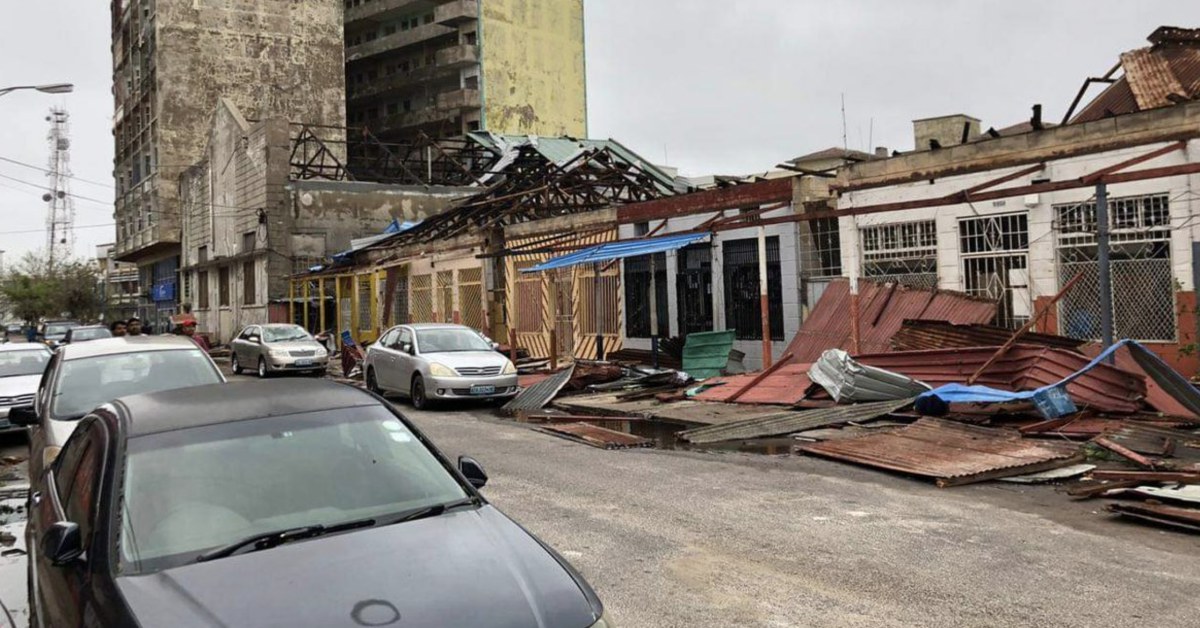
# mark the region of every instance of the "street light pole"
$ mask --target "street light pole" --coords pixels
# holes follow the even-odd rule
[[[43,93],[56,94],[71,93],[74,89],[73,84],[67,83],[58,83],[54,84],[36,85],[13,86],[5,88],[0,88],[0,97],[14,91],[27,90],[39,91]]]

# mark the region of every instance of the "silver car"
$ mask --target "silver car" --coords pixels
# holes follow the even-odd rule
[[[517,393],[518,379],[516,367],[509,359],[494,350],[494,345],[475,330],[461,325],[437,324],[412,324],[398,326],[389,330],[375,343],[368,347],[364,367],[367,388],[377,393],[392,392],[407,395],[416,408],[424,408],[432,401],[458,399],[500,399],[512,397]]]
[[[24,426],[14,425],[7,418],[12,407],[32,405],[38,386],[52,353],[45,345],[33,343],[0,344],[0,432],[15,430],[25,430]]]
[[[231,344],[231,363],[233,372],[237,374],[252,368],[261,379],[281,372],[298,372],[321,376],[326,372],[329,358],[326,348],[302,327],[293,324],[248,325]]]

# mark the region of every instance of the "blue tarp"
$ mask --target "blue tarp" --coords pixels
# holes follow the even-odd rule
[[[332,257],[335,263],[347,261],[355,253],[387,238],[388,236],[406,231],[414,227],[420,223],[410,222],[402,222],[394,217],[390,224],[381,232],[375,235],[353,240],[350,249],[336,254]]]
[[[1012,392],[978,385],[947,384],[918,396],[917,403],[921,404],[923,400],[935,398],[945,403],[997,403],[1032,400],[1042,414],[1048,418],[1055,418],[1075,412],[1076,408],[1066,392],[1066,387],[1069,383],[1097,365],[1107,360],[1116,350],[1127,344],[1141,348],[1136,341],[1125,339],[1111,346],[1082,368],[1059,382],[1031,391]]]
[[[676,250],[708,237],[711,233],[691,233],[636,240],[606,243],[550,259],[536,266],[522,270],[522,272],[536,272],[584,264],[610,261],[624,258]]]

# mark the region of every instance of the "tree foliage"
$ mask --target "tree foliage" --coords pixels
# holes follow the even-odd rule
[[[43,318],[54,318],[62,316],[85,320],[95,320],[103,308],[98,289],[100,278],[97,269],[89,263],[73,258],[55,260],[52,265],[45,253],[29,252],[0,278],[0,292],[7,304],[9,313],[14,317],[27,322],[34,322]]]

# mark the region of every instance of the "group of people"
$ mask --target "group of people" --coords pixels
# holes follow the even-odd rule
[[[185,336],[192,340],[197,346],[206,352],[210,351],[211,347],[205,337],[196,335],[197,320],[189,315],[184,315],[174,326],[172,334]],[[113,337],[139,336],[143,334],[143,326],[141,321],[137,316],[129,319],[113,321],[109,326]]]

